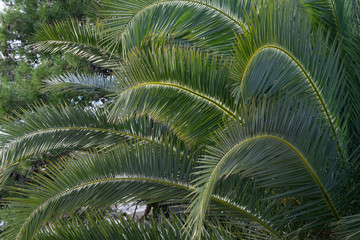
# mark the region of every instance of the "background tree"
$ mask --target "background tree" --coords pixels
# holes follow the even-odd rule
[[[20,108],[26,108],[35,103],[40,102],[49,104],[64,101],[70,104],[80,103],[85,104],[90,104],[89,101],[99,99],[101,95],[91,98],[84,96],[79,93],[74,94],[62,92],[42,92],[41,89],[42,82],[52,76],[68,72],[91,73],[96,72],[97,66],[70,54],[65,53],[50,54],[43,52],[37,52],[29,45],[32,41],[36,28],[45,23],[51,23],[65,19],[72,18],[80,20],[86,18],[91,1],[72,0],[60,1],[14,0],[16,1],[2,1],[6,4],[6,8],[0,15],[0,114],[1,118],[7,118],[14,115],[14,111],[20,111]],[[40,156],[35,156],[13,171],[7,183],[0,191],[0,198],[9,196],[9,191],[10,187],[28,181],[28,176],[31,172],[38,171],[51,159],[57,158],[61,154],[65,154],[61,151],[45,153]]]
[[[20,107],[25,107],[41,100],[45,102],[53,102],[72,97],[59,93],[50,93],[44,94],[40,92],[40,86],[42,81],[50,76],[69,71],[88,72],[93,72],[93,67],[89,63],[69,54],[54,54],[50,55],[42,52],[36,52],[29,45],[36,29],[43,23],[51,23],[59,20],[71,18],[80,19],[86,18],[91,1],[80,1],[76,0],[56,1],[17,0],[13,1],[4,1],[7,7],[1,15],[0,42],[0,103],[0,115],[10,114]]]

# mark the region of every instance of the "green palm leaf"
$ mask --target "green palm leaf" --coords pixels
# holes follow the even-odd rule
[[[335,229],[338,238],[349,240],[354,240],[359,238],[360,236],[360,214],[356,214],[358,215],[353,215],[342,218],[338,223]]]
[[[94,24],[89,21],[83,23],[72,19],[68,21],[57,22],[52,25],[46,24],[40,26],[33,40],[36,41],[33,45],[36,50],[48,52],[52,53],[61,51],[65,51],[86,59],[105,68],[115,68],[122,57],[121,54],[121,49],[113,49],[113,53],[109,53],[103,44],[106,43],[104,30],[101,22],[97,22]]]
[[[6,229],[1,236],[6,239],[106,238],[110,235],[138,239],[187,238],[295,239],[316,238],[322,235],[355,238],[358,234],[359,129],[357,125],[359,101],[357,95],[359,88],[359,30],[356,26],[357,13],[349,8],[350,1],[324,0],[319,1],[307,0],[300,1],[170,0],[105,0],[98,3],[97,13],[102,20],[93,24],[89,21],[80,24],[74,20],[42,26],[38,34],[38,49],[50,52],[68,51],[112,70],[112,82],[106,82],[95,76],[65,74],[49,80],[46,91],[65,90],[110,96],[109,109],[97,109],[65,106],[55,107],[38,106],[26,111],[16,119],[5,120],[1,124],[0,145],[2,182],[16,165],[28,157],[56,149],[79,150],[78,154],[51,165],[42,173],[36,175],[26,187],[14,189],[20,196],[6,200],[7,210]],[[94,213],[116,203],[126,203],[138,200],[146,204],[167,204],[172,214],[184,213],[185,221],[175,215],[168,219],[161,217],[141,225]]]
[[[44,81],[45,86],[42,90],[43,92],[60,91],[67,91],[72,92],[85,93],[89,95],[96,95],[107,96],[114,93],[118,87],[116,81],[111,77],[107,77],[99,75],[91,74],[73,74],[67,73],[59,76],[52,77]]]
[[[241,106],[241,101],[263,94],[271,95],[282,89],[289,91],[307,101],[314,103],[314,107],[318,109],[320,117],[329,124],[337,138],[342,138],[338,144],[338,150],[342,153],[346,151],[346,127],[346,115],[342,111],[348,107],[346,88],[342,64],[340,62],[340,53],[336,43],[331,43],[329,37],[323,37],[320,29],[319,33],[311,33],[310,23],[307,19],[307,15],[303,15],[301,11],[294,9],[291,4],[285,5],[269,4],[261,9],[256,17],[248,19],[249,33],[245,36],[239,36],[235,49],[234,64],[230,75],[236,82],[233,93]]]
[[[18,193],[28,197],[22,198],[8,199],[12,202],[10,209],[8,224],[10,228],[2,235],[6,239],[32,238],[46,222],[54,220],[66,214],[71,213],[80,208],[96,210],[117,202],[123,202],[143,200],[149,203],[170,200],[178,206],[184,204],[184,208],[191,199],[187,196],[195,190],[189,183],[193,177],[192,173],[195,166],[194,157],[189,150],[182,150],[178,143],[164,142],[161,146],[152,144],[123,145],[119,148],[105,154],[83,154],[74,159],[68,159],[59,165],[50,166],[46,175],[38,175],[33,179],[35,183],[23,189],[17,189]],[[277,233],[268,224],[249,211],[219,197],[213,195],[212,200],[216,216],[225,211],[237,211],[237,221],[244,219],[244,225],[261,235],[275,233]],[[250,228],[249,221],[253,222]],[[241,226],[241,222],[236,224]],[[258,224],[259,228],[255,229]]]
[[[204,54],[193,50],[174,47],[130,54],[125,65],[116,73],[116,77],[123,89],[116,98],[111,108],[111,119],[116,121],[134,112],[141,114],[148,114],[158,121],[163,122],[173,129],[179,136],[190,142],[201,141],[205,136],[219,127],[223,122],[223,118],[232,120],[239,118],[234,110],[230,93],[230,82],[227,76],[228,72],[225,61],[220,58]]]
[[[353,149],[355,149],[359,146],[360,142],[360,129],[358,126],[358,122],[360,122],[360,100],[358,94],[360,91],[360,64],[358,60],[360,57],[360,22],[354,21],[352,30],[353,30],[347,39],[344,39],[344,44],[346,53],[346,57],[345,61],[347,72],[347,80],[349,96],[349,113],[349,127],[351,132],[352,132],[351,136],[354,141],[352,141]]]
[[[319,24],[325,24],[328,30],[331,30],[333,37],[336,37],[337,35],[346,36],[348,33],[349,26],[351,18],[351,13],[350,9],[351,5],[349,0],[302,0],[302,4],[307,8],[307,10],[311,12],[313,17],[313,21],[315,22],[315,26],[319,26]]]
[[[170,197],[176,199],[184,199],[187,194],[188,185],[182,181],[188,179],[191,172],[192,164],[188,153],[174,154],[173,146],[180,152],[179,144],[161,147],[154,145],[135,144],[135,148],[126,145],[106,154],[84,154],[75,159],[69,159],[61,164],[50,167],[47,175],[39,175],[33,180],[37,183],[33,186],[29,185],[26,189],[19,189],[19,193],[29,195],[28,199],[16,199],[17,203],[12,204],[10,210],[12,214],[8,224],[13,227],[4,234],[5,239],[31,239],[44,223],[81,207],[91,206],[92,209],[100,209],[111,204],[136,200],[161,201]]]
[[[359,136],[358,127],[352,124],[359,122],[359,117],[360,115],[357,109],[359,109],[359,103],[357,93],[359,90],[358,80],[359,78],[357,73],[358,71],[358,57],[353,60],[352,56],[357,54],[359,48],[358,44],[354,45],[354,35],[358,35],[356,32],[358,21],[358,1],[346,0],[323,0],[319,1],[305,0],[301,4],[310,12],[312,13],[313,23],[313,27],[316,28],[325,24],[325,33],[331,32],[331,38],[336,39],[341,50],[341,61],[343,62],[345,69],[346,92],[348,92],[348,103],[346,107],[346,111],[348,115],[348,124],[349,132],[355,132],[352,136],[354,146],[350,146],[350,149],[355,149],[359,143],[358,136]]]
[[[224,1],[208,0],[185,0],[177,1],[167,0],[161,1],[145,0],[132,0],[130,1],[118,0],[116,1],[102,1],[97,11],[97,15],[105,19],[109,41],[114,42],[109,45],[109,49],[116,48],[121,45],[124,50],[133,48],[137,46],[141,46],[142,41],[150,36],[167,40],[175,39],[178,42],[190,42],[198,47],[216,51],[222,51],[223,54],[228,54],[232,49],[232,43],[234,39],[234,30],[239,33],[244,26],[243,19],[243,11],[247,11],[253,6],[257,6],[257,1],[242,1],[228,0]]]
[[[294,232],[289,235],[297,234],[296,221],[303,221],[307,219],[315,219],[322,215],[327,222],[332,215],[335,220],[339,220],[339,210],[341,206],[341,194],[339,190],[340,183],[345,183],[347,179],[339,165],[339,160],[335,147],[337,141],[332,141],[328,131],[316,120],[316,116],[308,106],[289,100],[277,102],[271,101],[263,103],[258,106],[254,105],[250,106],[247,111],[241,113],[246,126],[236,124],[223,132],[219,132],[214,140],[216,145],[208,149],[208,154],[204,155],[200,163],[203,169],[198,172],[197,184],[198,188],[195,201],[191,204],[192,208],[188,225],[197,227],[194,236],[199,237],[202,231],[202,224],[209,206],[208,200],[214,190],[217,180],[232,174],[253,178],[260,186],[268,188],[273,194],[272,199],[296,199],[299,205],[289,209],[290,213],[286,218],[286,211],[278,216],[269,216],[268,221],[279,227],[294,224],[292,228]],[[307,228],[316,223],[303,224],[303,229]],[[298,217],[294,223],[293,214]],[[327,152],[324,158],[323,152]],[[266,219],[266,215],[261,216]]]
[[[106,148],[115,145],[120,141],[133,139],[137,139],[148,142],[157,142],[163,138],[174,136],[167,128],[148,117],[143,117],[129,116],[128,120],[124,119],[120,124],[113,124],[108,121],[108,111],[101,109],[84,109],[80,107],[72,107],[65,105],[59,107],[43,106],[36,107],[29,110],[24,110],[22,115],[18,115],[19,119],[10,119],[3,122],[1,126],[2,132],[0,136],[1,172],[1,182],[3,183],[11,171],[11,167],[15,165],[19,162],[32,156],[41,154],[51,150],[84,150],[96,148]]]

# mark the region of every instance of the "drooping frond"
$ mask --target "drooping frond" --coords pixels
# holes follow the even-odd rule
[[[194,236],[198,237],[202,231],[202,225],[206,214],[209,210],[208,200],[213,192],[218,180],[234,174],[238,177],[250,177],[260,186],[265,187],[273,194],[271,198],[275,201],[296,201],[295,205],[285,211],[274,210],[279,215],[265,214],[259,213],[261,217],[271,222],[273,227],[284,228],[286,226],[294,232],[288,232],[289,236],[299,233],[297,225],[301,221],[303,230],[325,222],[315,222],[308,219],[316,219],[323,215],[326,224],[332,218],[336,220],[340,219],[339,211],[342,207],[340,185],[348,180],[343,171],[347,166],[340,166],[338,154],[335,147],[336,143],[322,123],[317,120],[316,113],[307,105],[298,101],[296,102],[287,99],[287,101],[270,101],[259,104],[254,104],[241,113],[245,123],[244,125],[236,124],[230,127],[225,131],[220,131],[214,138],[214,146],[210,147],[200,162],[202,170],[198,172],[197,184],[198,188],[195,201],[191,205],[191,212],[188,226],[196,228]],[[296,214],[296,219],[291,217]]]
[[[346,142],[342,142],[346,137],[346,130],[345,126],[347,118],[343,112],[348,106],[343,67],[340,62],[340,51],[336,43],[331,43],[329,37],[323,37],[321,29],[316,33],[311,33],[310,24],[306,16],[300,10],[293,9],[291,5],[283,5],[269,4],[260,10],[257,16],[248,19],[249,34],[239,37],[235,49],[234,64],[231,73],[231,78],[238,82],[235,86],[233,94],[237,97],[240,107],[241,100],[245,101],[255,96],[261,96],[262,94],[271,95],[282,89],[289,91],[308,102],[312,102],[319,112],[319,117],[324,119],[332,129],[334,135],[342,139],[338,144],[339,152],[346,152]]]
[[[240,118],[233,109],[228,72],[225,61],[220,58],[201,53],[196,50],[173,47],[147,51],[137,51],[130,54],[125,65],[116,73],[116,77],[123,89],[117,96],[111,109],[111,118],[115,121],[135,112],[141,114],[148,114],[158,121],[163,122],[175,131],[178,135],[191,142],[200,140],[223,123],[223,118],[232,120]]]
[[[36,41],[33,45],[36,50],[48,52],[52,53],[62,51],[68,52],[83,58],[104,68],[115,68],[122,57],[121,54],[121,49],[114,49],[111,53],[102,45],[106,43],[105,38],[106,34],[104,32],[103,26],[101,22],[92,23],[88,21],[84,23],[72,19],[72,20],[56,22],[52,25],[48,24],[44,24],[40,26],[33,40]]]
[[[196,46],[208,50],[219,51],[223,54],[228,55],[232,49],[232,43],[234,39],[234,31],[239,33],[246,28],[243,19],[243,13],[256,6],[258,1],[244,1],[228,0],[224,1],[210,0],[182,0],[178,1],[166,0],[159,1],[151,0],[119,0],[115,1],[101,1],[96,12],[97,15],[105,19],[107,29],[108,37],[113,43],[109,45],[110,49],[115,48],[121,45],[124,51],[141,45],[143,40],[151,37],[162,38],[164,41],[174,39],[179,43],[186,42],[190,42]]]
[[[160,202],[169,198],[178,199],[186,199],[188,186],[186,182],[190,177],[193,164],[188,152],[180,154],[179,144],[164,144],[160,146],[154,144],[140,144],[130,145],[123,145],[119,148],[105,154],[83,154],[74,159],[68,159],[59,165],[50,166],[47,175],[38,175],[33,179],[36,184],[28,186],[24,189],[18,189],[19,193],[27,195],[28,198],[13,199],[10,209],[11,213],[8,223],[10,228],[4,235],[4,239],[31,239],[47,221],[54,220],[58,217],[82,207],[94,209],[100,209],[115,203],[140,200]],[[174,146],[178,152],[174,155]]]
[[[167,201],[175,203],[177,207],[182,206],[186,207],[191,198],[187,196],[195,190],[190,183],[193,178],[192,174],[196,166],[195,157],[189,150],[181,149],[179,144],[165,141],[161,145],[136,143],[131,145],[123,145],[107,153],[83,154],[74,159],[68,159],[62,163],[48,167],[46,175],[39,174],[33,179],[34,183],[23,189],[17,189],[18,193],[27,197],[7,199],[12,202],[9,210],[8,229],[4,232],[3,239],[31,239],[41,228],[45,223],[53,221],[64,215],[73,213],[77,208],[81,211],[101,209],[115,203],[134,201],[144,201],[148,203]],[[244,224],[250,229],[252,234],[256,233],[268,235],[276,231],[255,214],[229,201],[224,200],[220,197],[215,196],[211,198],[215,214],[219,215],[227,211],[237,212],[237,220],[244,219]],[[246,230],[241,235],[247,235]],[[241,226],[241,222],[235,225]]]
[[[4,121],[1,125],[0,145],[1,167],[1,183],[5,180],[10,172],[9,168],[21,161],[32,156],[41,154],[51,150],[83,150],[108,147],[115,145],[124,140],[137,139],[148,142],[156,142],[163,138],[174,136],[167,128],[160,124],[155,122],[150,118],[145,116],[141,117],[131,116],[127,119],[123,119],[120,123],[114,124],[108,121],[108,111],[101,109],[88,109],[79,107],[72,107],[64,105],[59,107],[47,106],[39,106],[28,110],[24,110],[22,114],[17,116],[21,119],[12,119]]]
[[[53,150],[79,150],[59,163],[52,164],[40,174],[36,174],[29,184],[13,191],[21,196],[6,200],[6,228],[0,237],[6,239],[99,239],[103,238],[152,239],[173,239],[189,237],[201,239],[303,239],[319,235],[355,239],[359,234],[359,137],[360,101],[357,94],[360,89],[359,41],[358,13],[348,7],[351,0],[254,1],[222,0],[97,0],[100,22],[79,23],[73,20],[40,27],[37,48],[48,52],[67,51],[112,70],[114,84],[92,76],[66,74],[52,79],[48,82],[47,91],[82,91],[90,94],[111,95],[110,109],[97,109],[65,106],[55,107],[38,106],[26,111],[16,119],[4,120],[0,126],[0,184],[18,163],[29,157]],[[187,221],[173,216],[165,220],[164,216],[141,225],[108,215],[92,214],[113,204],[139,202],[146,204],[165,204],[171,214],[183,213]]]
[[[344,40],[345,49],[347,56],[345,60],[347,72],[347,80],[349,96],[349,132],[351,132],[351,138],[354,140],[350,142],[355,150],[360,144],[360,128],[358,123],[360,122],[360,100],[359,96],[360,88],[360,61],[359,63],[360,55],[360,22],[354,22],[352,31],[348,38]]]
[[[360,114],[358,109],[360,108],[358,93],[360,89],[359,84],[359,76],[358,72],[359,67],[358,63],[359,53],[358,55],[359,44],[356,40],[358,33],[359,17],[359,1],[355,0],[323,0],[319,1],[311,0],[303,0],[301,4],[303,5],[308,12],[312,13],[313,23],[313,29],[316,29],[320,26],[325,26],[324,31],[326,33],[331,33],[331,39],[337,40],[341,53],[341,61],[344,65],[345,69],[345,77],[342,81],[346,87],[346,91],[348,95],[347,99],[346,114],[344,114],[348,120],[349,133],[351,133],[351,139],[349,148],[352,150],[358,146],[360,133],[358,127],[353,125],[358,123],[360,119]],[[355,54],[356,58],[352,58]]]
[[[43,92],[60,91],[76,92],[81,93],[85,93],[91,95],[96,95],[107,96],[114,93],[118,87],[116,82],[113,77],[105,77],[100,75],[92,74],[75,74],[65,73],[65,74],[53,77],[50,78],[44,81],[45,85],[42,90]]]
[[[318,27],[319,25],[324,24],[328,30],[332,31],[332,36],[335,37],[338,35],[347,36],[349,30],[351,18],[351,7],[350,0],[302,0],[301,3],[306,7],[308,11],[312,13],[313,21],[315,23],[314,26]]]

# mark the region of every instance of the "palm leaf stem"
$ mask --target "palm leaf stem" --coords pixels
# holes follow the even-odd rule
[[[190,194],[196,191],[194,187],[183,184],[177,183],[172,182],[159,179],[153,179],[149,178],[128,176],[129,177],[121,177],[101,179],[83,183],[77,186],[68,189],[48,199],[33,210],[29,216],[26,219],[22,225],[16,237],[16,240],[21,239],[22,233],[27,225],[31,219],[37,212],[48,204],[53,200],[57,198],[65,195],[80,188],[96,184],[105,182],[122,181],[131,181],[150,182],[169,186],[182,189],[190,192]],[[224,200],[217,196],[211,196],[211,200],[224,205],[242,214],[255,221],[272,233],[276,236],[282,239],[281,233],[279,233],[265,222],[259,218],[247,211],[233,203]]]
[[[128,133],[126,132],[107,129],[98,128],[84,127],[60,127],[58,128],[54,128],[38,131],[32,132],[30,133],[17,138],[12,141],[8,143],[0,149],[0,153],[4,151],[9,145],[16,143],[22,140],[38,134],[45,133],[47,133],[59,131],[64,131],[68,130],[69,131],[73,130],[77,130],[81,131],[84,130],[96,132],[104,132],[117,134],[122,135],[126,135],[130,137],[144,141],[145,141],[159,145],[161,144],[149,138],[142,137],[135,134]],[[4,168],[0,169],[0,176],[5,172],[11,167],[16,165],[19,162],[15,162]]]
[[[300,70],[303,74],[312,88],[322,108],[323,112],[325,116],[328,121],[334,135],[335,136],[337,136],[337,133],[333,123],[333,119],[332,119],[329,111],[324,100],[324,98],[320,92],[315,82],[311,77],[299,60],[295,58],[292,54],[285,49],[279,46],[271,44],[267,45],[265,45],[256,50],[253,54],[249,60],[244,72],[243,73],[240,84],[240,89],[243,89],[244,79],[246,75],[248,69],[252,61],[260,52],[264,50],[271,49],[277,50],[284,54],[292,60]],[[337,143],[338,151],[342,156],[343,152],[343,151],[339,143]]]
[[[88,44],[81,42],[70,41],[60,40],[47,40],[47,42],[51,43],[55,43],[72,44],[76,44],[81,46],[93,48],[99,50],[100,52],[104,52],[108,53],[108,50],[95,45]],[[124,58],[122,56],[115,53],[111,52],[111,56],[112,54],[120,59]]]
[[[317,185],[321,192],[334,218],[338,221],[341,219],[330,197],[321,181],[312,167],[306,158],[296,147],[286,140],[280,137],[273,135],[262,135],[248,138],[244,140],[237,144],[233,147],[223,156],[214,169],[211,174],[207,185],[210,186],[210,192],[212,192],[211,189],[213,189],[216,178],[218,177],[220,168],[225,164],[228,155],[235,151],[241,146],[245,144],[254,140],[265,139],[273,139],[278,141],[282,143],[291,149],[292,149],[302,162],[305,167]],[[206,198],[203,198],[202,202],[206,204],[204,201],[206,201]]]
[[[223,11],[215,7],[203,2],[191,0],[179,0],[175,1],[171,0],[160,0],[162,1],[157,1],[142,8],[134,14],[128,22],[120,34],[120,38],[121,40],[126,31],[128,26],[130,25],[135,18],[143,12],[150,8],[154,7],[156,5],[163,4],[169,2],[186,2],[193,3],[204,6],[217,12],[224,16],[233,22],[237,25],[238,25],[241,30],[246,29],[246,28],[245,24],[242,23],[237,20],[229,15],[230,14],[227,14]]]
[[[253,59],[262,51],[268,49],[273,49],[277,50],[281,52],[290,58],[291,58],[301,71],[311,86],[315,93],[321,105],[325,115],[333,129],[334,130],[335,130],[331,121],[330,120],[331,118],[329,112],[326,107],[326,105],[315,83],[311,78],[309,74],[307,73],[305,69],[298,60],[285,49],[279,46],[275,45],[266,45],[256,50],[249,60],[244,72],[243,73],[240,84],[240,88],[243,89],[244,79],[249,66]]]
[[[335,5],[334,0],[330,0],[330,3],[333,11],[334,17],[336,21],[337,30],[339,34],[341,33],[340,28],[339,20],[336,9],[335,10]]]
[[[7,148],[10,144],[13,144],[31,136],[43,133],[47,133],[59,131],[74,130],[80,130],[78,131],[85,130],[99,132],[105,132],[118,134],[125,135],[152,143],[159,144],[153,140],[133,134],[121,131],[112,130],[108,129],[97,128],[85,127],[61,127],[57,128],[51,128],[49,129],[32,132],[15,139],[7,144],[2,148],[0,149],[0,153],[1,152]]]
[[[142,83],[135,86],[129,88],[121,92],[120,96],[130,90],[141,87],[153,85],[166,86],[173,88],[182,90],[194,95],[214,105],[225,113],[231,117],[236,120],[237,119],[241,120],[236,114],[226,107],[222,105],[222,104],[211,98],[197,92],[185,87],[178,85],[170,83],[160,82],[148,82],[146,83]]]

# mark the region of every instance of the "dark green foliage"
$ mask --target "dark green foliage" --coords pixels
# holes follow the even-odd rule
[[[107,78],[82,73],[64,74],[50,78],[44,91],[76,92],[89,96],[107,96],[110,103],[97,109],[69,104],[33,107],[1,123],[4,133],[0,134],[0,180],[4,181],[30,157],[53,151],[69,150],[68,156],[47,166],[26,185],[14,189],[14,197],[5,199],[7,228],[1,236],[6,239],[62,238],[75,239],[90,238],[98,233],[100,238],[121,232],[136,239],[148,238],[211,239],[355,239],[359,236],[360,191],[359,138],[359,49],[358,1],[344,0],[279,0],[257,1],[217,0],[103,0],[98,2],[94,12],[99,19],[95,22],[87,21],[80,24],[73,20],[41,25],[36,36],[37,42],[33,44],[38,50],[54,54],[65,51],[111,69]],[[127,222],[119,216],[105,214],[107,206],[131,202],[142,203],[153,208],[154,220],[144,216],[139,223]],[[110,222],[103,221],[104,213]]]
[[[103,96],[84,97],[78,98],[81,94],[75,94],[58,91],[46,92],[41,92],[40,90],[44,80],[52,76],[71,71],[76,71],[82,73],[94,72],[94,66],[83,60],[70,54],[58,54],[50,55],[45,53],[35,52],[33,48],[29,46],[32,41],[35,31],[41,24],[48,23],[58,20],[70,18],[82,19],[87,16],[91,1],[74,0],[58,1],[17,0],[13,1],[3,1],[7,7],[0,15],[0,119],[7,118],[15,115],[13,111],[20,111],[20,108],[27,108],[31,105],[38,102],[47,103],[69,102],[76,103],[89,104],[90,100],[99,98]],[[65,154],[61,151],[54,151],[50,153],[42,152],[41,156],[35,156],[16,167],[10,175],[9,181],[1,188],[0,195],[0,199],[9,196],[9,191],[10,187],[27,182],[32,172],[36,172],[43,167],[44,164],[59,155]]]
[[[46,94],[40,93],[40,86],[44,80],[51,76],[70,71],[86,72],[93,71],[90,65],[84,61],[69,54],[62,54],[52,55],[36,52],[29,45],[31,42],[36,29],[42,24],[72,17],[78,19],[82,19],[86,17],[91,1],[83,0],[50,1],[22,0],[16,0],[14,1],[5,1],[7,8],[0,16],[1,20],[0,33],[0,50],[2,58],[0,60],[0,115],[10,114],[21,107],[25,107],[39,101],[48,102],[54,102],[73,98],[74,96],[55,92]]]

